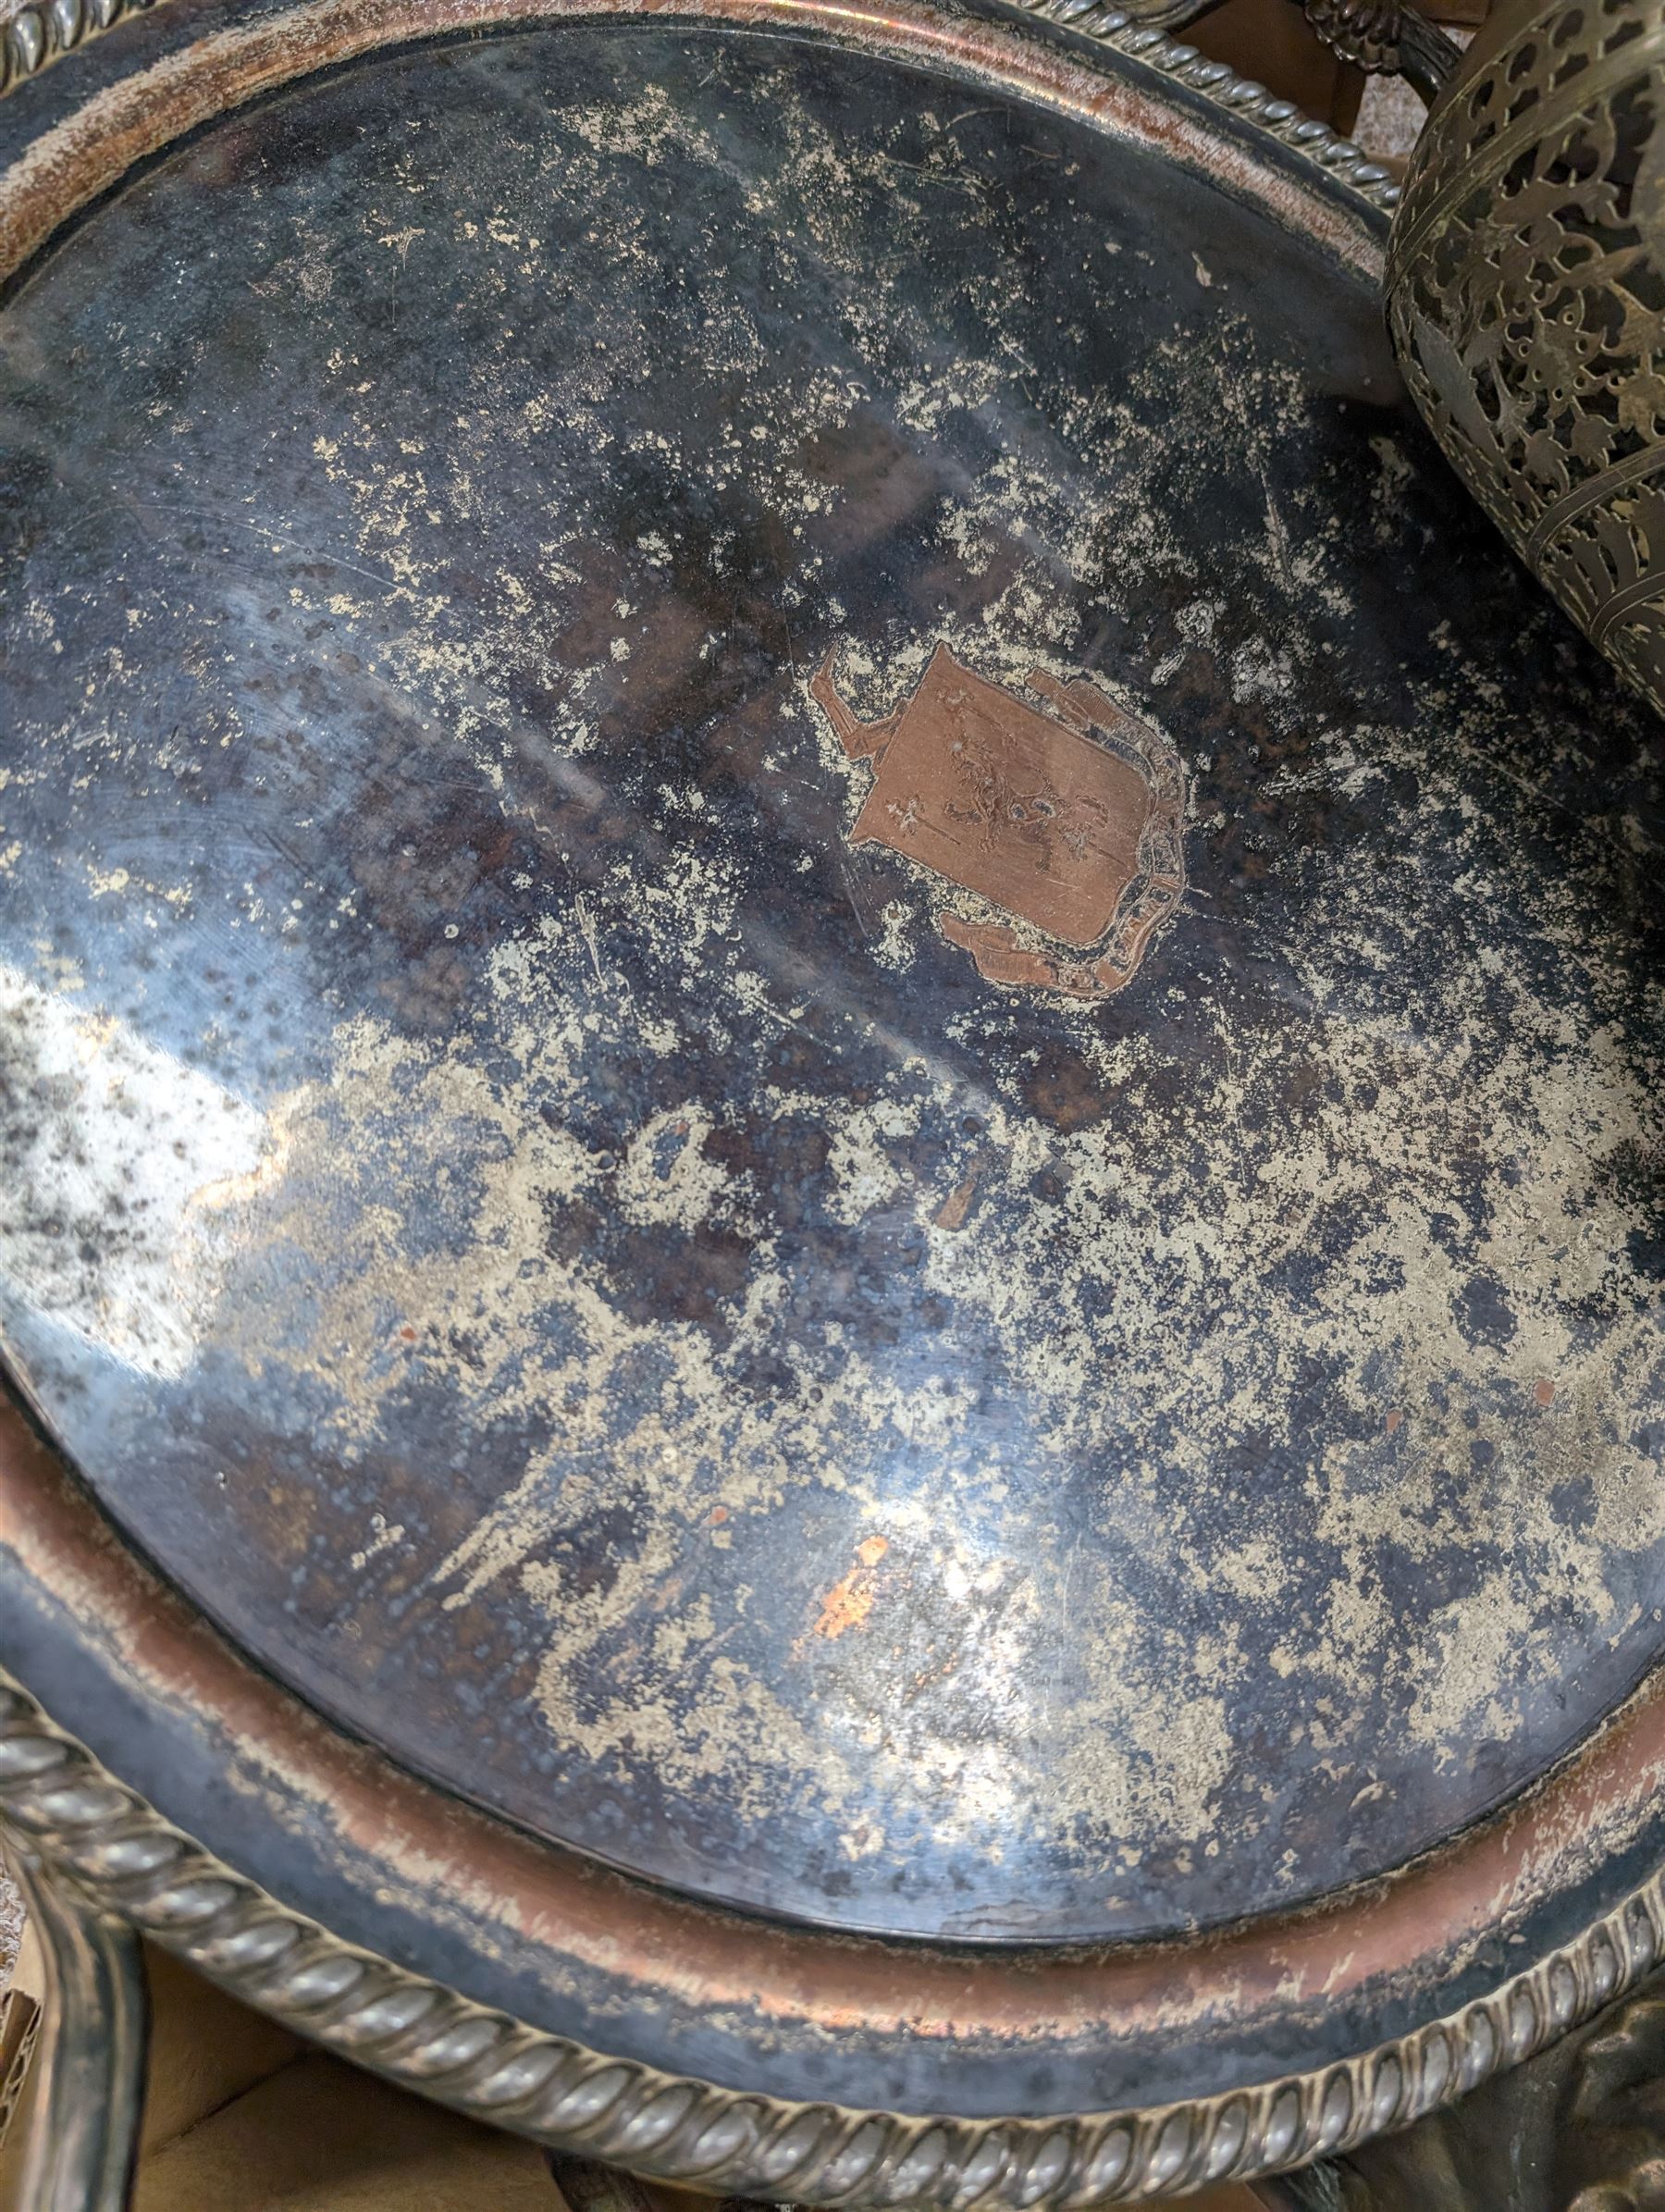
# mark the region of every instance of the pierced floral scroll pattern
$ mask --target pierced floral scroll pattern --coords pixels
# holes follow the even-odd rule
[[[1655,704],[1665,711],[1665,22],[1639,0],[1559,0],[1441,101],[1419,146],[1390,245],[1388,288],[1394,341],[1414,399],[1459,474],[1518,551],[1583,629]]]

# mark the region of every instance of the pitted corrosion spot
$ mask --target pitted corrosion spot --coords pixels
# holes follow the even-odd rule
[[[878,1534],[864,1539],[855,1549],[858,1564],[839,1579],[821,1600],[821,1611],[811,1635],[834,1641],[849,1629],[862,1627],[871,1613],[879,1589],[875,1571],[890,1549],[888,1539]]]

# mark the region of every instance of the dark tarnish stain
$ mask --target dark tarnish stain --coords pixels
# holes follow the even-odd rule
[[[906,1936],[1109,1944],[1280,1910],[1399,1866],[1536,1777],[1656,1658],[1664,1579],[1658,734],[1507,565],[1405,411],[1370,287],[1240,177],[1231,191],[1030,91],[1002,93],[823,39],[580,20],[387,54],[203,130],[102,202],[7,300],[0,352],[0,577],[7,663],[0,798],[0,1335],[44,1418],[138,1543],[274,1677],[461,1798],[697,1898]],[[414,19],[401,0],[321,12],[339,52]],[[260,90],[259,29],[216,43],[216,97]],[[1184,777],[1183,877],[1150,846]],[[1135,943],[1123,933],[1153,882],[1173,910]],[[931,855],[890,830],[918,797]],[[39,216],[25,178],[0,235]]]

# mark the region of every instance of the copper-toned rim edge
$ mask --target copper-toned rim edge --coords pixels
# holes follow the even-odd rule
[[[1376,212],[1391,212],[1400,190],[1390,173],[1353,142],[1255,81],[1159,31],[1141,26],[1106,0],[1008,0],[1008,4],[1173,79],[1274,139]],[[25,5],[0,9],[0,98],[136,14],[148,12],[166,0],[27,0]]]
[[[1573,2027],[1622,1992],[1665,1952],[1665,1896],[1657,1874],[1583,1933],[1477,2000],[1363,2055],[1258,2086],[1129,2113],[966,2120],[787,2101],[734,2091],[603,2055],[528,2025],[335,1937],[198,1846],[117,1779],[0,1668],[0,1820],[101,1909],[119,1913],[228,1991],[352,2060],[472,2117],[674,2181],[808,2202],[1083,2206],[1267,2173],[1348,2147],[1446,2103]]]
[[[1381,237],[1361,203],[1313,192],[1316,178],[1265,161],[1276,137],[1251,130],[1218,134],[1190,105],[1155,99],[1137,72],[1095,67],[1089,43],[1013,38],[1010,22],[986,14],[962,14],[922,0],[290,0],[268,10],[256,7],[192,39],[188,8],[174,6],[166,24],[187,26],[185,43],[128,53],[126,72],[101,85],[15,150],[0,171],[0,281],[18,276],[68,219],[187,133],[332,66],[362,60],[387,47],[440,36],[600,19],[796,32],[812,29],[839,44],[908,63],[948,68],[970,82],[989,82],[1178,161],[1207,161],[1216,183],[1294,219],[1289,203],[1306,195],[1301,219],[1313,239],[1376,282],[1381,269]]]

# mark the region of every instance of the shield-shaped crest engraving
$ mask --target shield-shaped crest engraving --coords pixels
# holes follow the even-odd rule
[[[970,953],[980,975],[997,984],[1057,990],[1083,999],[1109,996],[1131,981],[1153,935],[1173,914],[1183,894],[1184,772],[1173,744],[1084,677],[1067,683],[1038,668],[1026,681],[1033,702],[976,673],[939,643],[913,695],[878,723],[861,723],[837,690],[831,653],[811,682],[811,691],[851,760],[870,760],[875,777],[849,835],[851,844],[882,843],[1014,918],[1011,922],[942,915],[941,934]]]

